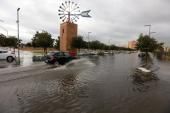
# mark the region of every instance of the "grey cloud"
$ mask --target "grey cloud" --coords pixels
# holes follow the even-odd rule
[[[170,44],[169,33],[170,25],[169,27],[170,21],[170,15],[169,11],[170,1],[168,0],[109,0],[93,0],[89,1],[85,0],[72,0],[79,4],[81,10],[85,10],[89,9],[93,10],[89,13],[92,15],[92,18],[82,18],[78,21],[79,29],[79,34],[87,35],[87,32],[92,31],[91,36],[93,39],[97,39],[108,44],[108,40],[111,39],[113,43],[118,43],[122,44],[128,42],[126,41],[136,39],[140,33],[148,34],[148,28],[144,27],[145,24],[152,24],[152,31],[158,32],[152,35],[159,40],[164,42],[168,45]],[[1,13],[0,19],[5,20],[5,25],[0,23],[0,24],[7,28],[12,35],[16,35],[16,8],[21,7],[20,15],[21,21],[21,37],[27,41],[31,39],[34,34],[36,30],[46,30],[51,33],[56,38],[59,34],[59,26],[61,22],[58,16],[58,6],[65,0],[49,0],[51,1],[43,0],[1,0],[0,9],[0,15]]]

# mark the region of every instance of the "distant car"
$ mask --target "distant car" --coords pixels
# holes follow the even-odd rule
[[[10,63],[14,61],[16,57],[14,52],[6,50],[0,49],[0,60],[5,60]]]
[[[45,63],[50,64],[58,64],[63,65],[69,62],[70,61],[74,60],[75,59],[77,58],[73,56],[71,56],[68,52],[54,51],[53,52],[49,52],[46,57],[45,62]]]

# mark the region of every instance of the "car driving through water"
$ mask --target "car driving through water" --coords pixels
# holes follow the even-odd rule
[[[48,53],[45,60],[45,63],[50,64],[56,64],[63,65],[75,59],[77,59],[77,57],[71,55],[67,52],[57,51],[52,51]]]

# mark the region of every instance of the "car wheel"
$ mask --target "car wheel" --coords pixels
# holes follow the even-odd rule
[[[14,60],[15,59],[11,56],[8,56],[7,58],[7,62],[12,63]]]

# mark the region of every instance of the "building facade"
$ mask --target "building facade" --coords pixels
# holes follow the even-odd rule
[[[170,47],[164,47],[164,52],[170,52]]]
[[[72,49],[71,45],[72,43],[73,38],[76,37],[77,37],[77,24],[76,24],[69,22],[65,22],[61,24],[60,27],[60,51],[71,51]]]
[[[128,44],[128,48],[132,49],[136,49],[137,41],[133,40],[134,41],[129,41]]]

